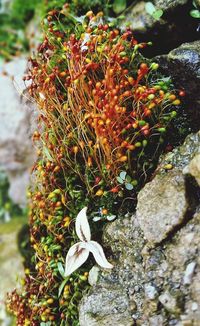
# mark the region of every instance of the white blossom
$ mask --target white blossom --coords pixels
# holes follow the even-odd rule
[[[93,254],[94,258],[98,265],[99,265],[103,268],[111,269],[113,266],[107,260],[104,253],[103,249],[101,245],[95,241],[91,240],[91,232],[86,213],[88,207],[84,207],[77,215],[75,227],[77,235],[81,241],[73,245],[69,250],[66,257],[65,270],[65,276],[69,276],[71,274],[77,269],[86,261],[88,257],[90,252]]]

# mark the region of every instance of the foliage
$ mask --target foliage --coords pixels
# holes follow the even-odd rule
[[[191,17],[198,19],[200,19],[200,11],[197,6],[195,2],[196,1],[193,1],[193,5],[194,9],[193,8],[190,12]]]
[[[8,12],[0,14],[0,55],[6,59],[11,59],[11,57],[18,54],[22,51],[28,50],[28,41],[25,39],[24,30],[27,22],[33,17],[36,6],[40,3],[38,0],[26,1],[18,0],[14,0],[11,4]]]
[[[26,270],[25,284],[22,293],[14,292],[9,296],[8,305],[17,316],[17,325],[30,325],[35,326],[48,323],[52,325],[78,325],[78,304],[84,291],[88,286],[87,281],[88,271],[93,263],[91,259],[77,271],[63,279],[63,263],[69,248],[77,242],[75,230],[75,219],[78,213],[86,205],[94,240],[100,242],[102,229],[109,220],[134,210],[136,201],[136,194],[152,171],[160,154],[166,147],[166,137],[172,122],[176,118],[180,102],[172,88],[170,79],[162,77],[158,72],[158,64],[144,59],[140,54],[140,50],[151,44],[137,42],[131,30],[126,30],[121,34],[112,21],[109,23],[104,20],[102,11],[95,16],[91,10],[85,16],[77,17],[71,14],[69,6],[64,5],[61,10],[51,10],[45,19],[43,25],[45,35],[37,56],[30,61],[30,73],[23,79],[31,81],[28,91],[37,103],[39,108],[38,129],[34,134],[33,138],[38,148],[38,159],[33,169],[34,188],[30,190],[30,210],[31,243],[35,253],[32,257],[33,266]],[[100,215],[99,223],[92,217]]]
[[[163,10],[155,7],[152,2],[147,2],[145,5],[146,12],[150,15],[156,20],[158,20],[162,17],[163,13]]]
[[[64,0],[33,0],[29,1],[19,0],[13,0],[9,8],[8,12],[0,14],[0,56],[7,60],[13,59],[11,58],[23,52],[28,51],[29,47],[29,41],[26,37],[25,33],[25,29],[28,22],[35,16],[41,17],[41,19],[45,16],[47,12],[53,8],[60,9],[67,2]],[[70,0],[68,4],[70,11],[74,15],[80,15],[90,9],[99,10],[105,10],[107,13],[110,7],[106,0],[101,0],[87,1],[83,0],[79,1],[75,0]]]
[[[127,1],[125,0],[114,0],[113,3],[113,10],[116,14],[120,14],[123,10],[125,10],[127,5]]]
[[[23,215],[23,212],[21,208],[17,205],[13,203],[8,194],[9,187],[9,183],[6,174],[2,171],[0,171],[0,221],[6,221],[6,220],[18,215]]]

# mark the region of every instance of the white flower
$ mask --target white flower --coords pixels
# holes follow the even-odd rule
[[[92,253],[96,261],[101,267],[110,269],[114,266],[107,261],[103,249],[100,244],[95,241],[91,241],[91,236],[90,227],[86,216],[87,206],[81,210],[77,216],[76,220],[76,224],[75,226],[77,235],[81,241],[73,245],[69,250],[66,257],[65,270],[65,276],[69,276],[72,273],[78,268],[86,261],[88,257],[90,252]]]

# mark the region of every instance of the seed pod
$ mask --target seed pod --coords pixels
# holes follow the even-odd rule
[[[102,196],[104,193],[105,192],[101,189],[99,189],[96,193],[95,195],[98,196]]]

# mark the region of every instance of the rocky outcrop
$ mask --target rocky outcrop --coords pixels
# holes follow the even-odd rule
[[[1,67],[0,86],[2,94],[0,106],[0,118],[1,122],[0,137],[0,169],[5,171],[7,174],[11,185],[10,194],[14,202],[21,204],[25,204],[25,191],[28,181],[29,170],[33,163],[35,156],[33,145],[31,140],[31,136],[35,126],[32,108],[32,103],[24,93],[25,87],[22,78],[26,68],[26,58],[17,58]]]
[[[181,46],[177,48],[172,50],[168,55],[164,56],[157,57],[156,59],[159,63],[162,70],[172,76],[175,83],[178,88],[182,88],[186,91],[188,99],[193,102],[198,102],[200,109],[200,96],[199,92],[200,88],[200,40],[192,43],[185,43],[181,45]]]
[[[139,194],[138,199],[137,212],[137,216],[141,227],[144,232],[145,237],[150,241],[154,243],[160,243],[174,228],[176,226],[182,223],[185,217],[185,215],[188,209],[188,204],[186,196],[186,191],[184,175],[180,172],[175,171],[171,171],[165,175],[157,175],[152,182],[147,183],[147,184]]]
[[[91,270],[89,280],[92,286],[88,293],[84,297],[80,306],[80,325],[96,326],[105,325],[114,325],[129,326],[133,325],[154,326],[170,325],[183,326],[198,326],[200,322],[200,290],[199,286],[200,276],[200,261],[199,257],[200,239],[199,189],[196,174],[192,172],[194,176],[190,175],[192,162],[200,154],[200,133],[189,135],[183,145],[163,157],[156,172],[154,179],[147,184],[139,194],[136,214],[119,219],[108,225],[104,232],[104,244],[112,248],[114,269],[110,272],[102,271],[96,267]]]
[[[169,51],[185,42],[190,42],[199,39],[198,26],[198,21],[191,17],[189,13],[193,8],[191,0],[155,0],[150,2],[152,2],[156,8],[163,11],[161,18],[157,20],[150,15],[145,9],[146,1],[138,1],[133,4],[131,8],[128,8],[125,14],[125,19],[122,23],[123,30],[128,25],[133,29],[136,39],[144,41],[153,41],[153,47],[145,49],[144,54],[151,57],[159,54],[168,53]]]
[[[196,177],[198,182],[199,172],[198,159],[200,152],[200,133],[198,133],[187,137],[184,144],[180,148],[176,148],[173,152],[168,153],[160,163],[155,177],[151,182],[147,183],[138,195],[137,216],[140,225],[148,242],[154,243],[159,243],[167,237],[173,230],[186,221],[187,221],[189,212],[193,210],[198,201],[197,190],[197,184],[189,178],[189,175]],[[188,200],[193,192],[192,200]]]

